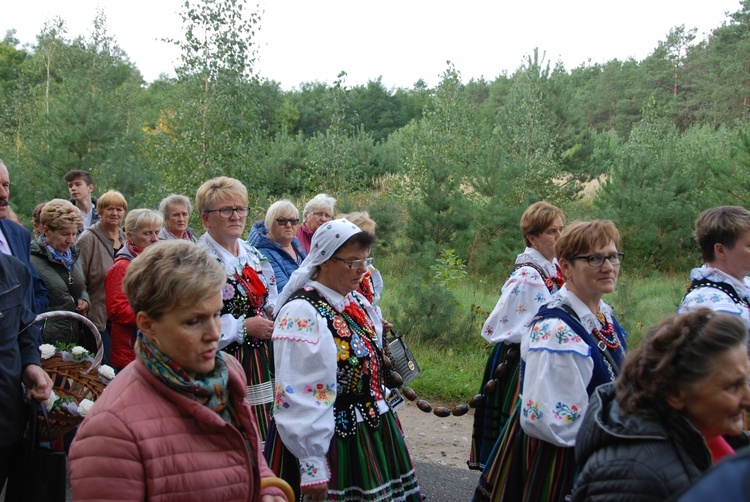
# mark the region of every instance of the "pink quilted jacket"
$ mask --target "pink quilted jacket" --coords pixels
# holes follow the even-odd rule
[[[246,400],[246,381],[239,365],[231,356],[224,354],[229,368],[229,391],[253,451],[249,452],[240,432],[206,407],[172,390],[151,374],[140,360],[133,361],[109,384],[79,428],[70,450],[70,465],[73,499],[77,501],[101,500],[198,501],[256,501],[262,494],[284,496],[278,488],[269,488],[260,493],[260,478],[274,476],[264,460],[256,422]]]

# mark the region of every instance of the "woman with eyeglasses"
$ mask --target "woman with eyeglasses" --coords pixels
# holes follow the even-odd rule
[[[612,221],[596,220],[573,223],[564,230],[555,247],[565,284],[536,315],[530,322],[528,331],[521,339],[521,354],[522,358],[520,392],[514,416],[507,422],[489,458],[475,494],[475,500],[564,501],[572,489],[577,469],[574,450],[577,433],[588,406],[589,397],[597,386],[616,381],[626,352],[625,333],[616,321],[611,307],[602,300],[603,296],[615,290],[623,254],[618,251],[619,233]]]
[[[273,331],[272,312],[277,296],[275,277],[270,262],[255,248],[240,238],[244,232],[248,210],[248,196],[246,188],[239,180],[226,177],[218,177],[204,183],[196,192],[196,205],[207,232],[198,241],[208,249],[210,255],[219,261],[225,270],[227,281],[222,289],[221,336],[219,347],[238,358],[245,370],[248,382],[248,400],[255,413],[262,439],[265,440],[273,397],[273,357],[270,339]]]
[[[303,222],[297,231],[296,237],[300,242],[306,253],[310,253],[311,240],[316,230],[324,223],[329,221],[333,218],[336,199],[325,194],[318,194],[306,204],[303,210]]]
[[[467,463],[470,469],[482,470],[505,423],[512,414],[518,392],[518,380],[520,364],[520,340],[528,329],[528,324],[537,312],[564,283],[555,255],[555,245],[563,230],[564,216],[560,209],[546,201],[539,201],[529,206],[521,216],[520,227],[526,246],[524,252],[518,255],[508,278],[502,287],[500,297],[495,307],[483,325],[481,336],[494,347],[488,359],[480,389],[485,398],[475,409],[470,457]]]
[[[274,333],[276,389],[272,423],[265,452],[269,465],[278,476],[286,480],[304,500],[382,500],[421,501],[421,495],[415,472],[396,419],[385,400],[386,370],[383,355],[382,324],[376,310],[357,290],[361,278],[371,263],[369,255],[375,237],[345,219],[338,219],[323,224],[313,236],[311,252],[289,281],[279,298]]]
[[[247,242],[256,248],[271,262],[276,279],[277,291],[282,291],[292,273],[297,269],[307,255],[300,242],[295,236],[297,226],[299,222],[299,212],[292,202],[288,200],[281,200],[271,204],[266,213],[265,220],[258,221],[252,227]]]

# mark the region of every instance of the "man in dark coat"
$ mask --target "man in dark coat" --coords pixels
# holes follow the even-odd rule
[[[36,315],[28,308],[26,292],[30,287],[31,275],[28,268],[20,260],[0,252],[0,404],[0,483],[2,487],[8,475],[8,469],[16,455],[16,449],[21,437],[23,398],[22,382],[31,398],[42,401],[49,397],[52,387],[52,381],[40,364],[39,337],[38,329],[33,324]]]
[[[49,303],[48,295],[43,282],[30,262],[30,248],[31,236],[29,230],[9,219],[9,211],[8,201],[10,190],[10,179],[8,170],[0,159],[0,253],[9,254],[20,260],[29,270],[31,274],[33,287],[27,291],[27,297],[36,315],[45,312]]]

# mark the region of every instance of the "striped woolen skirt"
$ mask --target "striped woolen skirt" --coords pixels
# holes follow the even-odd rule
[[[563,502],[566,496],[571,493],[577,473],[577,465],[575,461],[574,448],[562,448],[529,436],[524,433],[520,425],[520,399],[515,407],[512,417],[508,420],[481,476],[474,497],[474,502],[493,501],[513,501],[534,502],[538,501]]]
[[[421,502],[421,494],[414,469],[404,442],[402,433],[392,412],[381,415],[381,425],[378,430],[373,430],[360,422],[356,434],[345,438],[334,435],[327,456],[331,477],[328,487],[328,501],[390,501]],[[299,500],[299,462],[283,444],[272,421],[264,452],[269,466],[277,476],[287,481],[294,489]]]
[[[481,470],[486,466],[487,460],[505,424],[512,413],[519,390],[520,350],[520,344],[511,344],[497,343],[494,348],[487,362],[479,392],[485,395],[484,402],[475,409],[470,457],[467,464],[470,469]],[[494,379],[498,382],[493,392],[485,394],[484,389],[487,382]],[[503,362],[507,367],[500,376],[496,375],[496,368]],[[515,357],[509,358],[508,353],[509,348],[514,348]]]
[[[269,426],[274,395],[272,347],[272,342],[263,340],[256,348],[245,344],[241,345],[235,344],[228,346],[225,350],[238,359],[244,369],[248,384],[247,393],[248,401],[255,415],[262,441],[266,441]]]

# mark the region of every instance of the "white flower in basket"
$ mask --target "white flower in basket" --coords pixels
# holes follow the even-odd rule
[[[41,358],[44,359],[48,359],[54,355],[56,351],[55,347],[53,345],[49,344],[43,344],[39,346],[39,347],[41,354]]]
[[[93,406],[95,402],[88,399],[83,399],[78,405],[78,414],[83,417],[85,417],[89,412]]]
[[[98,368],[98,373],[103,383],[108,384],[115,376],[115,372],[113,368],[107,365],[100,365]]]
[[[83,347],[79,346],[74,346],[68,351],[62,351],[62,357],[63,361],[88,361],[92,360],[91,356],[89,351]]]
[[[59,400],[59,396],[53,391],[51,391],[50,396],[45,400],[45,404],[47,409],[50,410],[52,409],[55,403],[55,402]]]

